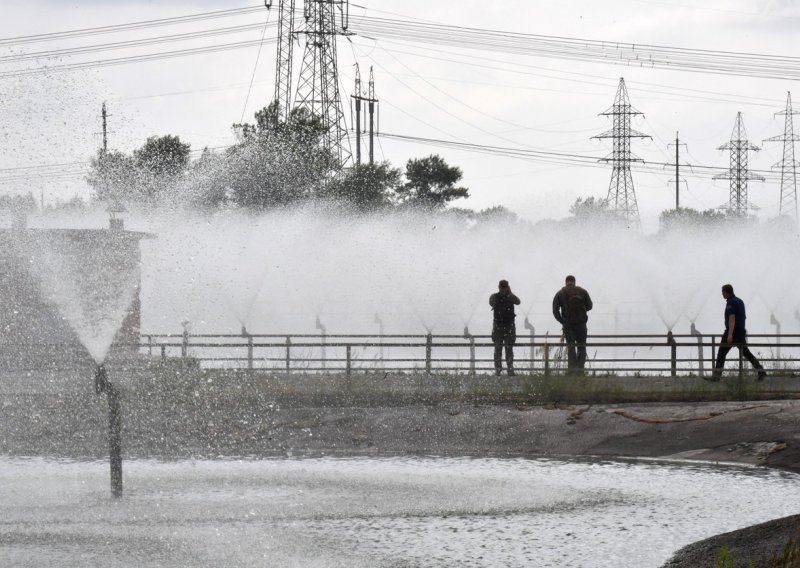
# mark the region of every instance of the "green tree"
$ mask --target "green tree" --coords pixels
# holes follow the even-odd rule
[[[420,207],[428,209],[442,209],[449,203],[456,199],[469,197],[468,188],[456,186],[463,176],[462,172],[459,167],[449,166],[439,155],[433,155],[420,159],[412,159],[407,162],[405,173],[406,183],[397,189],[397,194],[401,202],[414,207]]]

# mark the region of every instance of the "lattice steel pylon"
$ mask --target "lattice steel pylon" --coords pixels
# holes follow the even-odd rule
[[[336,39],[337,35],[347,35],[349,5],[348,0],[304,0],[304,28],[298,32],[306,38],[303,60],[299,77],[294,107],[304,108],[320,119],[325,130],[324,143],[343,168],[350,160],[351,154],[340,94],[337,61]]]
[[[800,141],[800,136],[793,133],[793,115],[800,114],[800,111],[792,111],[791,92],[787,92],[786,110],[776,113],[776,116],[781,115],[785,116],[784,135],[765,139],[764,142],[771,141],[783,141],[783,159],[772,167],[781,169],[781,184],[779,210],[779,215],[787,215],[798,221],[797,193],[796,189],[797,183],[797,169],[800,163],[795,160],[794,141]]]
[[[278,106],[275,118],[278,122],[288,120],[292,105],[292,67],[294,38],[295,0],[278,0],[278,30],[275,87],[274,101]],[[268,9],[272,7],[273,1],[264,1]]]
[[[715,175],[713,179],[730,179],[730,197],[727,212],[730,216],[745,217],[749,209],[748,198],[748,180],[755,180],[764,181],[764,177],[753,174],[748,169],[748,151],[760,151],[760,148],[752,144],[747,140],[742,118],[742,113],[738,112],[731,138],[729,142],[718,148],[720,150],[730,150],[730,166],[729,171],[723,174]]]
[[[652,138],[631,128],[631,116],[643,114],[632,107],[629,100],[624,78],[620,78],[618,89],[612,106],[600,116],[613,116],[613,124],[612,129],[593,137],[597,139],[611,138],[613,142],[611,155],[601,160],[612,163],[613,169],[607,199],[610,208],[624,219],[630,228],[640,229],[640,218],[630,166],[632,162],[643,161],[631,154],[631,138]]]

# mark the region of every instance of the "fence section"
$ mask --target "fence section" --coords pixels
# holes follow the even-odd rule
[[[494,370],[494,348],[489,336],[469,335],[274,335],[194,335],[184,333],[179,335],[143,334],[140,349],[150,356],[163,358],[190,357],[211,368],[261,369],[286,372],[347,373],[370,371],[432,373],[480,373]],[[595,373],[629,375],[707,375],[713,368],[719,342],[719,337],[697,334],[678,335],[670,333],[663,335],[600,335],[590,337],[587,343],[587,370]],[[563,338],[546,335],[518,336],[515,348],[515,368],[517,372],[552,373],[566,368],[567,354]],[[749,346],[767,369],[788,374],[800,369],[800,335],[749,335]],[[749,364],[743,363],[739,350],[733,349],[728,357],[728,367],[747,372]]]

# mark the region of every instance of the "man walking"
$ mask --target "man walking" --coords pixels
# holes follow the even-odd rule
[[[727,301],[724,313],[725,330],[722,336],[714,370],[711,379],[713,381],[719,381],[723,370],[726,357],[731,348],[735,346],[740,350],[742,355],[758,370],[757,380],[761,381],[767,376],[761,364],[749,349],[747,345],[745,324],[746,320],[746,314],[744,302],[739,298],[735,296],[732,285],[726,283],[722,288],[722,297]]]
[[[493,317],[492,340],[494,344],[494,356],[495,374],[500,375],[502,371],[502,355],[504,347],[508,376],[514,376],[513,359],[513,345],[516,340],[515,316],[514,305],[519,305],[521,301],[511,290],[507,280],[500,280],[497,293],[492,294],[489,299],[489,303],[493,310]]]
[[[553,316],[562,324],[568,352],[568,374],[574,374],[585,367],[586,355],[587,325],[588,317],[587,312],[592,309],[593,305],[591,298],[586,290],[576,285],[576,280],[574,276],[568,275],[565,280],[565,286],[555,294],[552,305]]]

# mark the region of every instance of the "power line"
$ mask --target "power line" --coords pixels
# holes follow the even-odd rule
[[[259,40],[254,40],[230,43],[204,47],[192,48],[134,56],[70,64],[47,66],[34,69],[11,71],[0,73],[0,78],[6,78],[56,72],[81,70],[98,67],[112,66],[161,60],[166,59],[233,50],[256,46],[264,43],[268,44],[275,43],[275,39],[263,41]]]
[[[112,25],[30,35],[0,38],[0,45],[13,45],[51,41],[55,40],[129,31],[147,28],[181,24],[263,12],[263,5],[192,14],[181,16],[148,20]]]
[[[350,16],[350,29],[363,36],[416,44],[424,44],[519,55],[591,62],[751,77],[798,80],[800,76],[800,57],[674,47],[502,31],[483,28],[463,27],[436,23],[361,16]],[[246,8],[96,28],[2,39],[0,44],[14,44],[121,31],[250,13],[263,10],[262,6]],[[219,28],[194,33],[212,35],[232,33],[232,29]],[[212,50],[233,47],[234,43],[207,47]],[[97,46],[69,49],[111,49]],[[48,54],[57,55],[62,50],[51,50]],[[165,36],[159,41],[177,41]],[[96,65],[109,64],[101,59]],[[66,71],[70,67],[57,67]],[[191,54],[204,52],[199,50]]]

